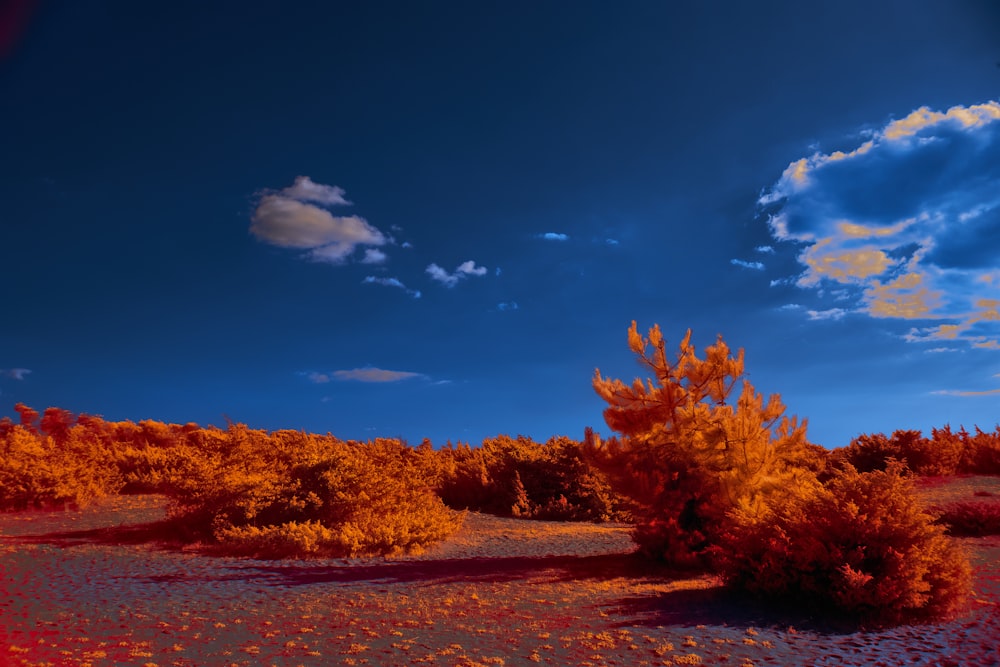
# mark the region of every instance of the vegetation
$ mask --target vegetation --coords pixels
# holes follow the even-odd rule
[[[844,614],[876,623],[932,618],[952,613],[970,592],[969,559],[947,535],[1000,534],[1000,505],[991,500],[954,502],[927,509],[914,499],[913,477],[1000,473],[1000,431],[933,429],[930,438],[915,430],[860,435],[847,446],[830,452],[807,441],[806,423],[788,415],[778,393],[765,398],[745,377],[743,350],[733,353],[721,337],[699,357],[688,332],[671,358],[658,325],[642,337],[633,321],[628,343],[651,379],[627,383],[595,374],[593,387],[606,402],[605,421],[616,435],[604,441],[588,428],[583,443],[561,436],[540,444],[524,436],[497,435],[476,447],[463,444],[434,448],[428,440],[414,448],[394,438],[359,442],[289,430],[269,432],[231,423],[224,429],[146,421],[113,422],[56,408],[39,412],[18,403],[19,423],[0,418],[0,510],[80,506],[109,493],[157,493],[167,495],[175,538],[201,542],[223,553],[261,557],[352,556],[420,550],[459,529],[464,509],[528,519],[633,522],[633,538],[642,553],[670,564],[712,570],[733,588],[776,600],[822,602]]]
[[[642,550],[675,565],[700,565],[717,571],[730,586],[774,600],[822,601],[837,612],[875,624],[946,615],[955,611],[972,591],[969,557],[945,537],[934,516],[920,507],[899,464],[886,459],[882,468],[859,473],[847,455],[830,461],[806,440],[806,425],[786,416],[779,395],[772,395],[766,403],[744,376],[743,351],[733,355],[721,338],[698,357],[687,332],[673,361],[667,358],[664,340],[657,325],[643,338],[633,321],[628,344],[654,379],[627,384],[595,374],[594,389],[610,404],[604,414],[607,425],[622,436],[603,443],[591,434],[588,444],[592,459],[608,474],[613,487],[634,499],[639,519],[634,536]],[[917,453],[920,439],[901,435],[898,440]],[[881,451],[881,439],[874,448],[862,442],[854,452]],[[742,390],[734,405],[729,402],[742,380]],[[926,455],[921,464],[942,463]]]

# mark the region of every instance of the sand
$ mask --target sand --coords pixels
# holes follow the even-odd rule
[[[710,576],[686,577],[650,568],[632,556],[627,526],[521,521],[471,513],[459,534],[421,555],[387,559],[267,561],[217,557],[151,542],[141,526],[162,516],[164,501],[155,495],[111,498],[83,511],[0,514],[0,665],[168,665],[208,667],[218,665],[682,665],[1000,665],[1000,537],[967,539],[976,567],[976,596],[967,612],[951,622],[867,632],[827,629],[804,618],[781,617],[727,596]]]

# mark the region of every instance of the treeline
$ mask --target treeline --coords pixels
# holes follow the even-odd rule
[[[352,556],[417,550],[452,533],[461,525],[462,509],[533,519],[602,521],[628,518],[627,503],[585,459],[581,443],[560,436],[540,444],[528,438],[501,436],[483,441],[482,446],[457,445],[434,449],[428,440],[413,448],[400,440],[344,441],[332,436],[285,430],[268,432],[233,423],[225,429],[149,421],[110,421],[53,407],[41,413],[18,403],[19,423],[0,418],[0,510],[84,505],[101,496],[120,493],[160,493],[169,497],[169,513],[180,539],[205,541],[228,553],[273,557],[292,555]]]
[[[925,437],[920,430],[897,430],[888,436],[882,433],[863,434],[853,439],[848,446],[831,451],[831,464],[838,467],[848,462],[861,472],[885,470],[891,461],[899,461],[910,473],[922,476],[946,476],[958,474],[1000,475],[1000,425],[991,432],[985,432],[977,426],[971,434],[963,427],[954,432],[948,424],[941,428],[933,428],[930,437]]]

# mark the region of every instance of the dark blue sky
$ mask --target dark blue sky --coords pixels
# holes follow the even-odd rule
[[[468,3],[41,2],[10,35],[0,67],[0,109],[4,130],[0,163],[0,296],[0,414],[12,415],[16,401],[124,419],[223,424],[225,416],[255,427],[303,429],[362,439],[378,436],[478,442],[497,433],[580,437],[587,424],[606,432],[590,381],[594,370],[629,379],[640,371],[626,345],[627,325],[659,323],[673,345],[690,326],[700,347],[722,334],[732,347],[745,347],[751,379],[762,393],[780,392],[791,413],[809,419],[811,439],[832,448],[863,432],[962,424],[992,428],[1000,417],[1000,6],[989,0],[949,2]]]

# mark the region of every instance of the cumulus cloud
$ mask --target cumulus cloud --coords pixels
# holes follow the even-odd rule
[[[547,232],[539,235],[539,238],[550,241],[560,241],[558,242],[566,241],[570,238],[566,233],[551,232]]]
[[[386,236],[360,216],[334,216],[327,207],[349,205],[342,188],[314,183],[309,177],[298,177],[293,185],[276,192],[269,192],[261,197],[252,216],[250,231],[259,240],[278,247],[304,250],[311,259],[337,264],[342,263],[360,246],[382,246],[388,242]]]
[[[355,381],[369,383],[388,383],[401,381],[413,378],[422,377],[422,374],[411,372],[387,370],[374,367],[367,367],[348,370],[337,370],[332,373],[332,377],[337,380],[344,381]]]
[[[747,261],[739,259],[731,259],[730,262],[733,265],[748,269],[760,271],[764,270],[765,266],[763,263],[756,261]]]
[[[29,369],[23,368],[13,368],[11,369],[0,369],[0,376],[18,380],[24,380],[26,376],[33,372]]]
[[[991,101],[984,104],[953,107],[944,112],[921,108],[866,135],[853,150],[813,154],[790,163],[778,181],[760,197],[759,206],[767,213],[774,240],[795,243],[803,270],[794,280],[799,287],[830,294],[840,289],[853,303],[855,311],[876,318],[914,321],[908,340],[915,342],[954,341],[986,349],[1000,349],[1000,146],[1000,102]]]
[[[487,273],[487,269],[481,266],[477,266],[474,261],[470,260],[459,265],[454,272],[450,273],[435,263],[430,264],[426,268],[426,272],[432,279],[442,283],[448,287],[454,287],[461,280],[470,276],[482,276]]]
[[[373,284],[397,288],[402,290],[414,298],[420,299],[422,295],[420,291],[407,288],[403,282],[394,277],[379,277],[369,275],[364,278],[361,284]]]

